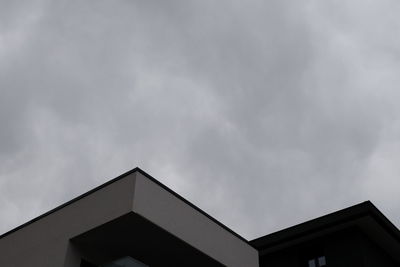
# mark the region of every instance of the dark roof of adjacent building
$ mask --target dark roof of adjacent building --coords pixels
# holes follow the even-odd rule
[[[304,242],[344,229],[355,226],[368,236],[368,237],[379,245],[395,258],[400,259],[398,252],[400,249],[400,230],[384,216],[370,201],[367,201],[329,214],[285,229],[272,233],[250,241],[250,244],[260,251],[260,255],[264,255],[290,246]]]

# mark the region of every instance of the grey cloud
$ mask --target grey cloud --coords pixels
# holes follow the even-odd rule
[[[387,199],[385,192],[393,193],[397,183],[393,159],[399,155],[396,151],[387,152],[390,145],[397,143],[395,124],[397,120],[398,51],[393,31],[400,24],[393,9],[387,19],[379,20],[384,13],[396,5],[392,0],[357,9],[358,1],[335,2],[259,1],[167,1],[89,1],[5,1],[1,3],[0,36],[0,148],[0,209],[5,211],[0,229],[4,231],[65,201],[137,165],[141,167],[246,237],[251,238],[369,198],[382,207],[390,207],[389,217],[398,223],[400,212],[393,204],[397,198]],[[390,187],[381,184],[373,176],[382,178]],[[378,183],[381,193],[372,192]],[[386,31],[378,27],[391,27]]]

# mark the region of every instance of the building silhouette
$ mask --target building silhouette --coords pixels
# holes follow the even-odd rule
[[[339,267],[389,267],[400,266],[400,232],[372,203],[368,201],[274,233],[249,241],[245,239],[138,168],[128,172],[52,210],[0,236],[0,266],[13,267],[157,267],[201,266],[214,267],[228,266],[233,267],[316,267],[320,266]]]

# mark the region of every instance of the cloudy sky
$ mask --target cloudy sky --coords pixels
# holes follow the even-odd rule
[[[400,227],[400,47],[400,3],[396,0],[286,0],[218,0],[169,0],[115,0],[0,0],[0,233],[4,232],[128,170],[138,166],[246,238],[250,239],[369,199]]]

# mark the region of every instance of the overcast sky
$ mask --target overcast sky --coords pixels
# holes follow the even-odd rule
[[[197,0],[142,1],[130,0],[0,0],[0,233],[4,232],[128,170],[138,166],[246,238],[251,239],[369,199],[399,227],[400,221],[400,2],[396,0],[286,0]]]

